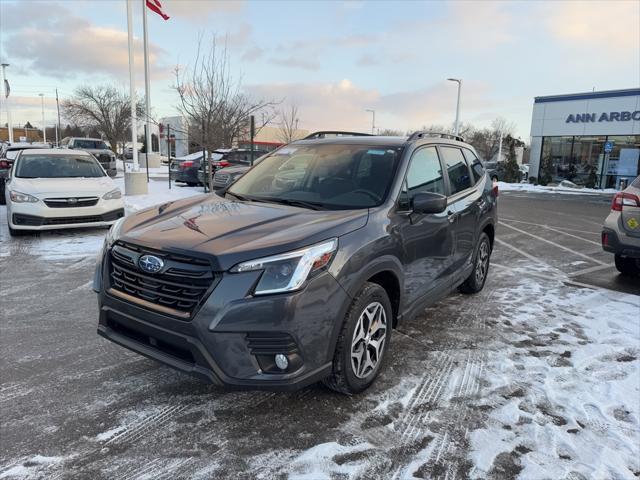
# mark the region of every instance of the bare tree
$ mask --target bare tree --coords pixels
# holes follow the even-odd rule
[[[221,47],[217,46],[215,35],[212,35],[211,44],[206,52],[203,48],[202,36],[198,40],[195,61],[191,67],[187,66],[183,69],[176,67],[174,88],[179,96],[178,110],[187,119],[190,126],[190,135],[198,135],[197,141],[209,152],[220,147],[232,147],[235,141],[248,130],[250,116],[263,112],[270,112],[265,116],[259,116],[263,121],[259,128],[274,118],[273,108],[276,103],[252,99],[242,91],[241,79],[234,79],[230,71],[230,62],[226,43]]]
[[[96,86],[81,86],[77,88],[71,98],[63,100],[62,107],[64,117],[84,129],[93,129],[110,142],[112,150],[116,151],[119,144],[123,144],[130,138],[131,116],[130,97],[123,89],[110,85],[98,85]],[[144,113],[144,99],[140,99],[136,104],[137,116],[142,117]]]
[[[398,130],[387,128],[378,131],[378,135],[383,136],[404,136],[403,132],[400,130]]]
[[[299,120],[298,113],[298,108],[296,104],[291,104],[277,112],[280,120],[280,124],[277,136],[281,142],[287,144],[299,138],[300,136],[298,129],[298,124]]]

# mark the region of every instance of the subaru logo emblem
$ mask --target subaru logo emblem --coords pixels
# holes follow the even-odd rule
[[[76,198],[69,198],[68,201],[69,204],[76,204],[78,201],[78,199]]]
[[[163,268],[164,264],[163,260],[155,256],[151,255],[144,255],[139,258],[138,263],[139,267],[143,270],[149,273],[157,273]]]

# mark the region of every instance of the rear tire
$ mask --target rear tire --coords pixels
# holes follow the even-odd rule
[[[389,347],[393,320],[391,304],[386,292],[380,285],[367,282],[353,300],[347,312],[334,354],[332,374],[322,382],[329,388],[335,391],[349,395],[361,392],[368,388],[374,381],[380,370]]]
[[[187,186],[191,187],[195,187],[199,185],[198,184],[193,182],[187,182]]]
[[[5,185],[6,181],[5,179],[1,179],[0,182],[0,205],[6,205],[5,190]]]
[[[622,275],[631,276],[636,276],[640,275],[640,260],[634,258],[626,257],[616,254],[615,257],[615,265],[617,269]]]
[[[469,276],[458,288],[461,293],[471,294],[480,292],[483,288],[487,278],[489,270],[491,251],[491,244],[488,236],[484,231],[480,236],[474,257],[473,270]]]

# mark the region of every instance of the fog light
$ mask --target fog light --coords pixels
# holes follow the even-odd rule
[[[286,370],[288,366],[289,362],[286,356],[282,354],[279,354],[275,355],[275,362],[277,367],[282,370]]]

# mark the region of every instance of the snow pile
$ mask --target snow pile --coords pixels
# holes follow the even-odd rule
[[[127,215],[148,207],[204,193],[202,187],[188,187],[172,182],[171,189],[169,189],[168,181],[154,180],[150,180],[148,184],[148,194],[132,196],[124,196],[126,213]],[[115,178],[115,182],[124,194],[124,178]]]
[[[619,191],[611,188],[605,189],[596,189],[583,187],[571,186],[567,183],[556,186],[549,186],[535,185],[527,183],[507,183],[501,181],[497,182],[500,191],[517,191],[524,192],[547,193],[575,194],[588,195],[611,195]]]

